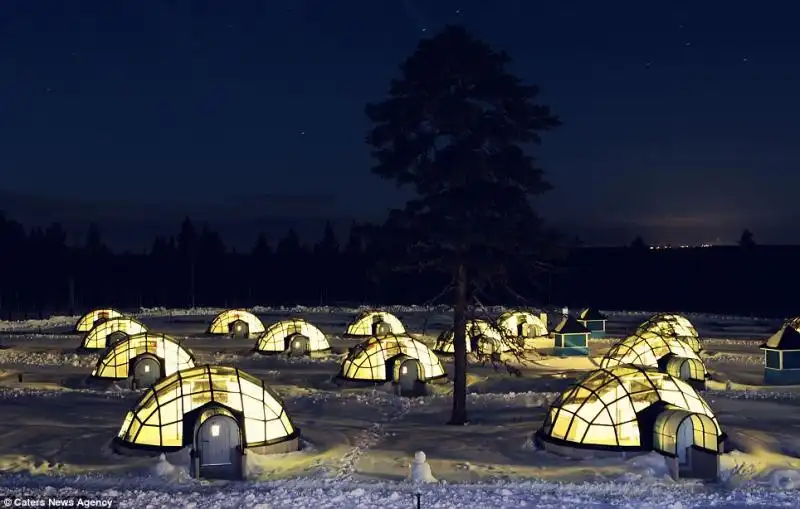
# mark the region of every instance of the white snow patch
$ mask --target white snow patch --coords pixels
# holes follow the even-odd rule
[[[95,355],[80,355],[76,353],[33,352],[10,349],[0,350],[0,364],[15,364],[45,366],[69,366],[85,368],[92,368],[96,365],[99,356]]]

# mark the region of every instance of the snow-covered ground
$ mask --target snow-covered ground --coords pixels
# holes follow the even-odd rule
[[[422,508],[517,507],[800,507],[800,387],[765,387],[762,383],[762,354],[757,348],[781,323],[744,317],[688,315],[704,338],[705,358],[714,380],[705,395],[736,450],[722,455],[722,481],[714,485],[670,480],[662,457],[652,454],[633,457],[569,460],[533,448],[530,435],[541,425],[547,405],[580,374],[589,370],[618,337],[631,333],[648,313],[608,311],[610,339],[593,342],[590,358],[569,359],[544,356],[514,362],[522,376],[488,366],[470,367],[469,426],[445,426],[450,410],[449,385],[438,386],[433,396],[415,399],[398,398],[384,388],[344,388],[332,382],[344,352],[355,343],[340,336],[356,309],[330,308],[255,308],[255,312],[268,324],[291,315],[301,315],[324,330],[333,345],[332,353],[312,360],[262,356],[252,352],[253,342],[202,335],[217,309],[173,310],[144,310],[137,316],[153,330],[181,337],[202,363],[233,364],[267,381],[282,397],[296,425],[302,429],[303,446],[300,452],[273,456],[249,455],[247,483],[201,482],[189,478],[186,457],[136,458],[117,456],[107,447],[139,393],[116,386],[101,390],[84,382],[98,356],[74,353],[81,339],[69,331],[79,317],[54,317],[46,320],[0,323],[0,497],[112,497],[123,507],[392,508],[414,508],[418,492]],[[405,323],[408,330],[429,342],[448,325],[448,308],[390,307]],[[407,479],[416,451],[424,451],[434,482],[416,483]]]

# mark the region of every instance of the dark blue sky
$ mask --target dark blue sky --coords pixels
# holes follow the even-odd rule
[[[238,195],[313,196],[332,216],[372,216],[401,201],[394,188],[371,174],[364,103],[383,98],[400,62],[414,49],[419,38],[457,21],[514,58],[513,70],[542,88],[542,99],[560,115],[565,125],[546,136],[538,155],[555,189],[540,202],[546,218],[592,242],[626,242],[638,231],[651,241],[733,240],[745,226],[753,228],[759,241],[795,243],[800,215],[798,163],[800,159],[800,31],[795,27],[800,11],[795,2],[530,0],[461,1],[386,0],[182,1],[59,1],[3,0],[0,9],[0,189],[37,196],[93,197],[108,193],[116,200],[216,202]]]

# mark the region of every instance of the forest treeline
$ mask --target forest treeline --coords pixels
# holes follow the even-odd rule
[[[156,237],[145,253],[115,253],[104,243],[102,232],[93,224],[81,245],[68,245],[65,230],[59,223],[27,229],[15,221],[0,214],[0,319],[46,316],[55,313],[78,314],[93,307],[108,306],[129,310],[145,307],[248,307],[256,305],[298,305],[421,304],[436,296],[450,282],[447,275],[429,272],[388,274],[373,271],[382,254],[372,251],[358,224],[353,224],[343,243],[339,240],[329,223],[316,242],[307,246],[292,229],[275,241],[264,234],[255,234],[252,248],[244,253],[227,248],[220,233],[186,218],[172,237]],[[800,282],[795,263],[800,257],[800,246],[757,246],[753,243],[728,247],[652,250],[639,240],[630,246],[617,248],[572,248],[546,272],[529,278],[525,267],[518,267],[518,278],[512,275],[509,292],[485,292],[484,303],[529,306],[595,306],[606,309],[693,311],[781,317],[798,314],[800,306],[794,293]]]

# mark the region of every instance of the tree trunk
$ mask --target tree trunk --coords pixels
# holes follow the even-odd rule
[[[190,267],[190,287],[191,309],[195,309],[196,305],[195,298],[196,269],[194,259],[193,261],[192,259]]]
[[[463,425],[468,423],[466,407],[466,392],[467,345],[466,322],[467,292],[467,279],[466,268],[463,263],[459,263],[456,270],[456,299],[454,311],[454,334],[453,338],[454,352],[454,379],[453,402],[451,419],[447,424],[454,425]]]

